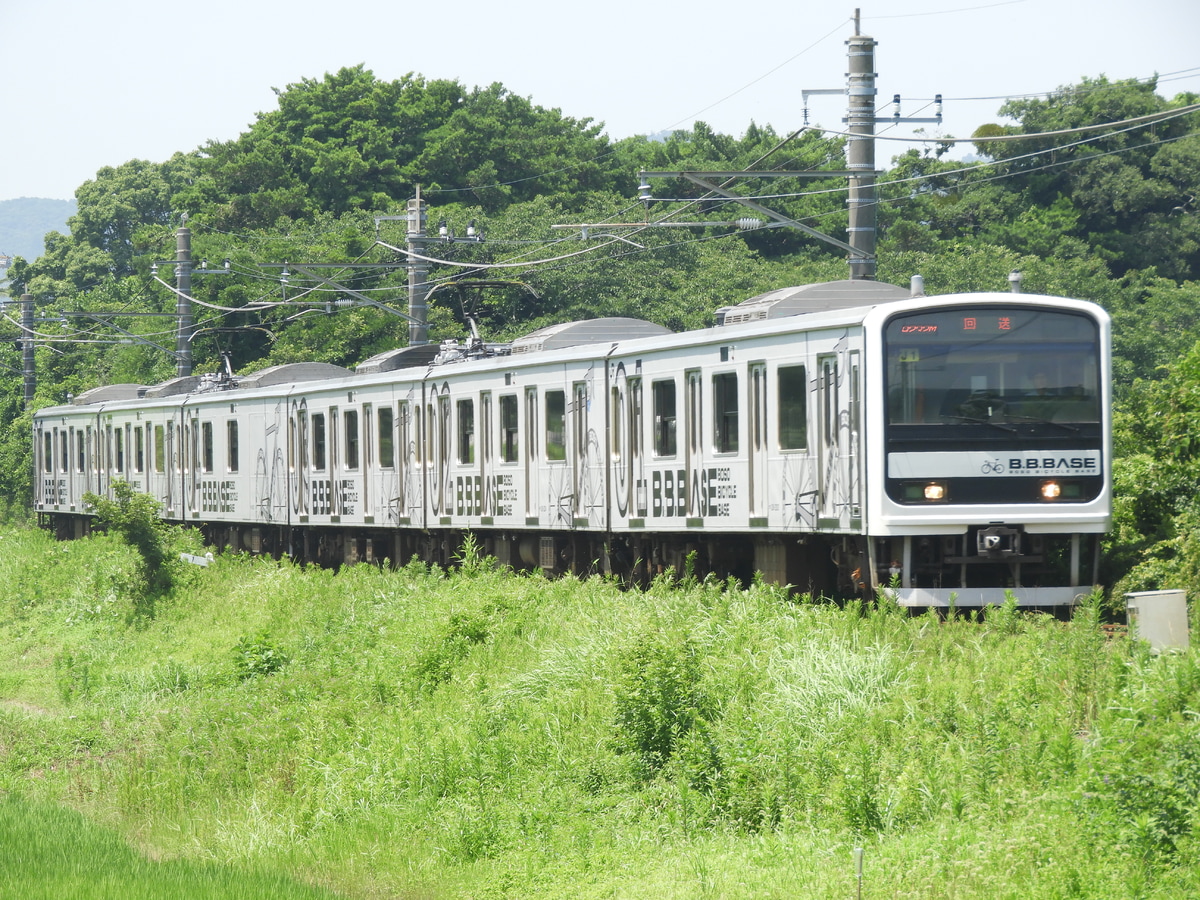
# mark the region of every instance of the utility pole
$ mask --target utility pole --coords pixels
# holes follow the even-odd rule
[[[24,292],[21,296],[21,309],[22,353],[24,384],[24,402],[27,407],[33,400],[36,390],[35,348],[33,329],[34,321],[34,295]]]
[[[176,233],[176,255],[174,260],[152,263],[151,274],[157,281],[157,270],[159,265],[173,264],[175,273],[176,317],[176,341],[175,352],[177,377],[191,376],[193,368],[193,316],[191,290],[193,274],[230,274],[231,262],[227,257],[221,269],[209,269],[205,259],[199,269],[193,265],[191,250],[191,231],[187,227],[187,213],[183,213],[181,225]]]
[[[427,207],[420,195],[420,187],[418,184],[415,198],[407,201],[408,294],[409,298],[409,346],[428,344],[428,296],[430,289],[428,281],[429,264],[425,258],[426,234],[425,230]]]
[[[848,238],[853,250],[849,255],[850,279],[874,280],[876,273],[877,217],[875,127],[876,123],[942,123],[942,102],[940,93],[935,97],[935,116],[926,118],[900,117],[900,94],[893,95],[892,116],[878,118],[875,114],[876,83],[875,60],[876,40],[861,33],[860,9],[855,9],[854,34],[848,41],[847,92],[847,167],[850,172],[848,204],[849,208]],[[802,91],[802,95],[831,93],[827,90]],[[804,117],[807,124],[807,104]]]
[[[847,93],[848,99],[846,121],[848,134],[846,170],[790,171],[642,171],[638,197],[648,206],[652,199],[648,178],[683,178],[711,192],[750,208],[784,225],[847,251],[851,279],[874,280],[876,272],[876,221],[877,217],[875,135],[875,123],[941,122],[941,94],[937,95],[935,118],[901,118],[900,113],[900,95],[894,95],[892,117],[875,117],[875,40],[860,33],[860,15],[855,9],[855,35],[848,40],[848,59],[847,86],[843,89],[810,89],[801,91],[804,104],[804,128],[808,127],[808,95]],[[707,179],[741,177],[849,177],[849,215],[848,242],[840,240],[771,210],[751,199],[738,196],[727,189],[729,182],[719,185]],[[637,226],[644,227],[660,224],[645,222]],[[596,226],[576,225],[585,230]]]
[[[874,280],[876,272],[876,230],[877,212],[874,132],[875,116],[875,40],[859,33],[859,13],[855,10],[855,34],[848,42],[847,105],[847,168],[853,172],[849,182],[849,243],[858,251],[849,255],[850,279]]]
[[[185,212],[181,226],[176,233],[177,245],[175,273],[176,277],[176,313],[177,321],[176,344],[177,378],[192,375],[193,361],[191,331],[193,323],[192,316],[191,287],[191,232],[186,226],[187,216]]]

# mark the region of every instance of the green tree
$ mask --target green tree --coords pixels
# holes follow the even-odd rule
[[[215,225],[240,228],[272,226],[281,219],[298,220],[319,211],[339,213],[354,209],[385,209],[390,201],[410,195],[413,188],[403,167],[423,151],[429,133],[462,105],[464,90],[456,81],[427,80],[410,74],[397,81],[382,82],[360,64],[317,79],[305,79],[277,92],[279,109],[260,114],[248,131],[232,141],[208,143],[203,177],[179,199],[207,209]]]
[[[175,583],[178,572],[179,561],[174,550],[173,529],[158,516],[160,505],[151,495],[138,492],[125,480],[114,480],[111,485],[111,499],[88,491],[84,496],[85,503],[95,510],[97,521],[102,529],[117,536],[137,552],[139,563],[138,584],[134,586],[133,597],[135,614],[152,618],[155,600],[167,594]]]
[[[1047,99],[1017,99],[1002,106],[999,113],[1021,121],[1004,132],[1048,136],[978,145],[996,160],[998,170],[1009,175],[1008,188],[1020,196],[1024,207],[1048,209],[1067,201],[1074,222],[1069,231],[1103,254],[1117,274],[1153,266],[1161,274],[1179,280],[1200,276],[1200,225],[1194,199],[1200,192],[1200,139],[1195,135],[1200,113],[1176,116],[1138,125],[1062,135],[1055,133],[1120,122],[1195,104],[1198,95],[1185,93],[1169,101],[1157,95],[1155,81],[1126,80],[1111,82],[1102,77],[1061,88]]]
[[[545,109],[511,92],[497,82],[485,88],[476,88],[464,97],[462,104],[429,133],[423,151],[404,167],[410,180],[428,184],[434,190],[452,190],[491,213],[513,202],[531,199],[541,194],[559,195],[568,206],[567,198],[620,187],[632,192],[634,173],[615,168],[610,145],[598,124],[565,116],[557,109]]]

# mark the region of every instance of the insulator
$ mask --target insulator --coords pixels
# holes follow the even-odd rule
[[[734,223],[739,230],[753,230],[761,227],[765,224],[763,221],[752,217],[745,217],[736,219]]]
[[[643,173],[640,177],[639,189],[639,200],[645,203],[649,203],[653,199],[651,186],[646,175]]]

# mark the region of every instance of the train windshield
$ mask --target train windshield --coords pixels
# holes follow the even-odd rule
[[[894,317],[886,326],[887,412],[889,425],[996,425],[1012,427],[1027,424],[1066,427],[1099,423],[1101,412],[1099,339],[1097,324],[1084,314],[1016,305],[1009,307],[965,307],[931,310]]]

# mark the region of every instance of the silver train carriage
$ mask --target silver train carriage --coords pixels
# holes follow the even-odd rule
[[[154,386],[112,385],[35,415],[35,508],[43,524],[70,538],[91,528],[84,492],[107,493],[118,478],[158,499],[165,519],[200,527],[219,546],[328,563],[419,558],[451,565],[468,531],[503,564],[552,572],[602,571],[641,580],[667,570],[771,581],[830,594],[888,590],[907,607],[1002,603],[1010,589],[1021,604],[1048,607],[1074,603],[1097,579],[1100,539],[1111,519],[1110,324],[1105,312],[1088,302],[1023,294],[979,293],[915,298],[891,284],[844,281],[777,290],[720,311],[715,327],[680,334],[633,319],[599,319],[540,329],[493,354],[455,346],[402,348],[349,369],[314,363],[275,367],[238,378],[184,378]]]

